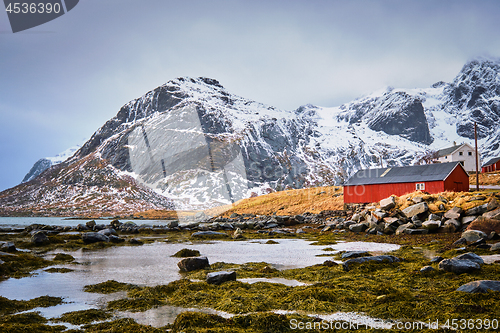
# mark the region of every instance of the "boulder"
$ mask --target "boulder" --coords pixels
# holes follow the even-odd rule
[[[371,212],[372,219],[373,218],[374,218],[378,221],[382,220],[383,218],[387,216],[387,213],[383,211],[379,210],[378,210]]]
[[[484,260],[478,255],[474,253],[470,252],[457,256],[453,259],[462,260],[469,260],[475,262],[480,265],[484,264]]]
[[[478,230],[482,231],[487,234],[489,234],[493,231],[494,231],[498,233],[500,232],[500,220],[492,219],[484,217],[485,214],[482,215],[484,216],[480,216],[468,225],[467,228],[469,230]]]
[[[418,215],[427,212],[429,208],[426,202],[422,202],[408,207],[403,210],[403,214],[407,217],[410,218],[416,215]]]
[[[500,242],[498,243],[492,244],[490,248],[490,251],[495,251],[500,250]]]
[[[454,232],[460,229],[461,225],[461,223],[456,219],[450,219],[444,222],[444,226],[449,226],[452,230],[452,232]]]
[[[108,229],[104,229],[97,232],[100,234],[102,234],[106,236],[115,235],[116,237],[117,233],[114,229],[110,228]]]
[[[125,239],[119,237],[114,235],[109,235],[108,237],[111,242],[114,243],[120,243],[125,242]]]
[[[433,213],[429,214],[428,219],[430,221],[441,221],[441,216],[436,214],[431,214]]]
[[[347,251],[341,255],[341,259],[348,259],[362,257],[370,256],[370,254],[366,251]]]
[[[354,264],[361,264],[366,262],[391,263],[396,262],[400,262],[401,260],[400,258],[390,255],[381,255],[379,256],[374,256],[362,257],[350,259],[346,261],[342,264],[343,266],[344,271],[349,271],[351,265]]]
[[[496,209],[483,214],[483,218],[484,217],[488,219],[491,219],[500,220],[500,208],[498,208]]]
[[[461,223],[462,221],[462,225],[467,225],[473,222],[473,221],[478,217],[473,215],[471,216],[467,216],[463,217]]]
[[[109,239],[106,235],[98,233],[99,232],[89,232],[82,234],[82,238],[83,242],[87,244],[99,242],[107,242],[110,240]]]
[[[487,211],[487,204],[482,205],[478,206],[468,209],[465,213],[466,216],[479,215],[481,215]]]
[[[430,220],[432,221],[427,221],[422,223],[422,227],[430,232],[431,231],[437,231],[439,228],[441,223],[439,222],[441,221],[434,221]]]
[[[349,226],[349,230],[353,232],[361,232],[365,231],[368,227],[365,223],[356,223],[358,224],[353,224]]]
[[[129,240],[129,243],[133,245],[143,245],[144,243],[142,241],[135,238],[133,238]]]
[[[437,256],[433,257],[430,261],[433,263],[438,263],[442,261],[443,259],[444,261],[444,258],[440,256]]]
[[[455,258],[450,259],[445,259],[440,262],[438,267],[441,270],[458,274],[467,273],[475,271],[480,269],[480,265],[474,261],[468,260],[459,260]]]
[[[85,224],[88,229],[90,230],[94,230],[95,225],[96,227],[96,223],[93,219],[92,221],[85,222],[87,223]]]
[[[442,196],[440,194],[438,197],[438,201],[440,201],[446,204],[447,202],[448,204],[448,200]]]
[[[487,234],[481,231],[477,230],[467,230],[462,233],[461,238],[464,238],[468,243],[472,243],[477,241],[481,239],[485,239],[488,237]]]
[[[234,271],[221,271],[217,272],[208,273],[205,281],[209,284],[212,284],[219,285],[222,283],[229,281],[236,281],[236,272]]]
[[[420,271],[420,272],[425,273],[431,272],[436,270],[431,266],[425,266],[421,268]]]
[[[36,230],[32,232],[31,238],[31,242],[36,245],[41,245],[45,244],[49,242],[49,239],[45,233],[39,230]]]
[[[500,205],[496,198],[492,198],[488,203],[487,206],[487,210],[488,212],[496,209],[500,207]]]
[[[412,198],[412,201],[416,204],[424,202],[423,198],[419,196],[415,196],[417,197]]]
[[[187,272],[195,270],[202,269],[206,267],[210,267],[209,262],[207,257],[190,257],[188,258],[182,259],[177,265],[181,271]]]
[[[412,235],[420,235],[427,234],[429,230],[427,229],[416,229],[406,228],[404,231],[405,234]]]
[[[500,291],[500,281],[490,280],[480,280],[476,281],[470,282],[461,286],[456,290],[459,291],[470,293],[487,293],[489,290],[494,291]]]
[[[412,223],[409,223],[401,225],[396,229],[395,234],[398,235],[405,233],[405,230],[413,227],[413,225]]]
[[[380,208],[383,210],[389,210],[395,207],[396,205],[395,197],[391,196],[392,197],[389,197],[380,201]]]
[[[359,213],[355,213],[355,215],[354,213],[351,219],[352,221],[359,222],[362,218],[362,217]]]
[[[17,250],[14,243],[12,242],[5,242],[1,244],[0,249],[0,250],[9,252],[13,252],[17,251]]]
[[[453,207],[444,214],[444,217],[447,219],[453,219],[458,220],[461,216],[463,212],[463,210],[459,207]]]

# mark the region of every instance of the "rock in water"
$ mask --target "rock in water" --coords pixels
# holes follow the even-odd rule
[[[221,272],[216,272],[208,273],[206,279],[207,283],[212,284],[218,285],[225,282],[230,281],[236,281],[236,272],[234,271],[219,271]]]
[[[207,257],[189,257],[191,258],[186,258],[182,260],[177,264],[180,270],[186,272],[205,268],[206,267],[210,267],[209,262]]]
[[[470,293],[487,293],[489,289],[490,290],[495,291],[500,291],[500,281],[488,280],[478,280],[480,281],[476,281],[470,282],[461,286],[456,290],[459,291]]]
[[[82,235],[82,238],[83,242],[87,244],[99,242],[108,242],[109,240],[110,239],[106,236],[102,234],[95,232],[87,232]]]
[[[31,237],[31,242],[36,245],[42,245],[49,242],[49,238],[41,231],[34,231]]]

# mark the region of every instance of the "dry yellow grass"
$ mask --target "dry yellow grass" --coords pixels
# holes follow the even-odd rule
[[[500,185],[500,173],[498,172],[492,172],[488,173],[483,173],[479,174],[479,184],[484,185]],[[476,175],[474,174],[469,176],[469,182],[472,186],[476,184]]]
[[[276,192],[252,198],[244,199],[237,202],[229,209],[225,206],[208,211],[213,214],[217,212],[217,209],[221,210],[225,210],[221,215],[228,216],[233,213],[244,214],[252,214],[261,215],[272,214],[276,211],[278,215],[294,215],[307,212],[316,213],[325,210],[339,210],[343,208],[343,196],[341,187],[319,187],[315,188],[311,188]]]
[[[422,197],[427,203],[431,212],[443,212],[438,208],[442,203],[445,207],[445,211],[456,206],[466,210],[488,202],[493,194],[491,191],[473,192],[443,192],[436,194],[428,194],[418,191],[395,198],[396,199],[397,207],[402,210],[414,204],[411,200],[407,200],[418,196]],[[480,195],[486,198],[483,200],[479,200],[469,201],[472,197]],[[438,201],[439,195],[447,200],[447,204],[439,200]]]

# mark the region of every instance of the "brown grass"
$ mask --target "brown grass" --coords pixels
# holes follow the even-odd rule
[[[479,174],[479,184],[482,185],[500,185],[500,174],[497,170],[496,172],[484,173]],[[474,174],[469,176],[469,181],[470,185],[476,185],[476,175]]]
[[[339,210],[343,208],[343,196],[341,187],[319,187],[315,188],[311,188],[276,192],[252,198],[244,199],[237,202],[227,211],[228,206],[219,207],[220,211],[227,210],[221,215],[229,217],[232,213],[245,214],[268,215],[277,212],[277,215],[294,215],[307,212],[318,213],[324,210]],[[217,212],[217,209],[212,209],[210,213]]]

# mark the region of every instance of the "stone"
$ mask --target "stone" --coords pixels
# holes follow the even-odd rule
[[[395,234],[398,235],[405,233],[405,230],[413,227],[413,225],[412,223],[409,223],[401,225],[396,229]]]
[[[459,207],[453,207],[444,214],[444,217],[447,219],[453,219],[458,220],[461,216],[463,212],[463,210]]]
[[[496,198],[492,198],[488,203],[487,206],[487,210],[488,212],[496,209],[500,207],[500,204]]]
[[[122,224],[119,220],[116,219],[114,220],[109,224],[115,229],[119,229],[119,228]]]
[[[433,213],[429,214],[428,219],[430,221],[441,221],[441,216],[436,214],[431,214]]]
[[[341,255],[341,259],[348,259],[362,257],[370,256],[368,252],[366,251],[347,251]]]
[[[446,204],[447,202],[448,204],[448,200],[442,196],[440,194],[438,197],[438,201],[440,201]]]
[[[4,242],[6,243],[2,243],[0,247],[0,250],[4,251],[13,252],[17,251],[17,250],[14,243],[12,242]]]
[[[206,237],[223,236],[227,236],[227,234],[222,232],[210,231],[199,231],[192,234],[191,237]]]
[[[483,205],[478,206],[468,209],[469,210],[465,211],[465,215],[468,216],[477,215],[481,215],[487,211],[487,204],[485,204]]]
[[[93,230],[96,225],[96,223],[93,219],[92,221],[85,222],[87,223],[85,224],[88,229],[89,227],[89,230]]]
[[[422,197],[418,196],[417,196],[413,198],[412,197],[412,201],[416,204],[421,203],[424,201]]]
[[[238,228],[233,232],[232,237],[234,239],[239,239],[244,238],[243,233],[243,231],[239,228]]]
[[[439,269],[444,271],[456,273],[456,274],[469,273],[480,269],[480,265],[474,261],[468,260],[459,260],[455,258],[450,259],[446,259],[442,260],[439,264]]]
[[[445,210],[445,206],[443,204],[439,204],[438,208],[440,211],[444,211]]]
[[[421,268],[420,271],[420,272],[425,273],[431,272],[436,270],[431,266],[425,266]]]
[[[454,233],[456,231],[461,227],[461,223],[458,220],[454,219],[450,219],[444,222],[444,226],[448,226],[452,227]]]
[[[490,280],[479,280],[477,281],[473,281],[463,285],[458,288],[457,291],[465,292],[470,293],[487,293],[489,290],[494,291],[500,291],[500,281]]]
[[[352,216],[351,220],[357,222],[359,222],[362,218],[362,216],[360,214],[356,213]]]
[[[125,242],[125,239],[119,237],[115,235],[109,235],[108,237],[110,242],[111,241],[113,243],[120,243]]]
[[[179,226],[179,222],[177,220],[174,220],[170,221],[165,225],[169,228],[175,228]]]
[[[496,209],[483,214],[482,216],[488,219],[491,219],[500,220],[500,208],[498,208]]]
[[[143,245],[143,242],[135,238],[133,238],[129,240],[129,243],[133,245]]]
[[[438,263],[442,261],[443,259],[444,261],[444,258],[440,256],[436,256],[434,257],[430,260],[432,264],[433,263]]]
[[[345,271],[349,271],[351,265],[357,263],[357,264],[361,264],[367,262],[391,263],[396,262],[400,262],[401,260],[400,258],[390,255],[381,255],[379,256],[374,256],[362,257],[350,259],[346,261],[342,264],[343,266],[343,270]]]
[[[98,233],[99,232],[87,232],[83,234],[82,233],[82,238],[83,242],[87,244],[99,242],[107,242],[110,240],[109,239],[106,235]]]
[[[225,282],[230,281],[236,281],[236,272],[234,271],[218,271],[220,272],[216,272],[208,273],[206,277],[206,281],[208,284],[212,284],[219,285]]]
[[[45,244],[49,242],[49,239],[45,233],[39,230],[36,230],[32,232],[31,238],[31,242],[36,245],[41,245]]]
[[[202,269],[206,267],[210,267],[209,262],[207,257],[188,257],[190,258],[185,258],[180,261],[177,265],[181,271],[187,272],[195,270]]]
[[[377,210],[372,212],[371,213],[372,217],[373,217],[378,221],[382,220],[383,218],[387,216],[387,214],[386,213],[382,211]]]
[[[426,202],[422,202],[408,207],[406,208],[402,211],[405,216],[409,218],[413,217],[413,216],[421,214],[427,212],[429,208]]]
[[[500,242],[497,243],[493,244],[492,244],[490,248],[490,251],[495,251],[500,250]]]
[[[365,223],[356,223],[358,224],[353,224],[349,226],[349,230],[353,232],[361,232],[365,231],[368,227]]]
[[[414,229],[408,228],[404,230],[404,233],[410,235],[420,235],[427,234],[429,230],[427,229]]]
[[[458,246],[465,245],[467,244],[467,240],[466,239],[462,237],[462,238],[459,239],[452,244],[452,245],[456,247]]]
[[[484,196],[479,195],[475,195],[471,197],[467,200],[469,201],[467,202],[478,201],[486,200],[486,197]]]
[[[480,265],[484,264],[484,260],[478,255],[474,253],[470,252],[457,256],[453,259],[462,260],[469,260],[475,262]]]
[[[422,223],[422,227],[430,232],[431,231],[436,231],[439,229],[440,225],[440,221],[427,221]]]
[[[110,228],[111,229],[104,229],[99,231],[99,232],[97,233],[102,234],[106,236],[115,235],[116,237],[117,233],[114,229]]]
[[[462,233],[461,237],[465,239],[468,243],[472,243],[478,241],[478,240],[487,238],[488,236],[487,234],[481,231],[477,230],[467,230]]]
[[[382,199],[380,202],[380,208],[383,210],[389,210],[395,207],[396,205],[395,197],[392,196],[385,199]]]
[[[474,221],[477,217],[475,216],[465,216],[464,218],[463,216],[461,223],[462,221],[462,225],[467,225]]]

